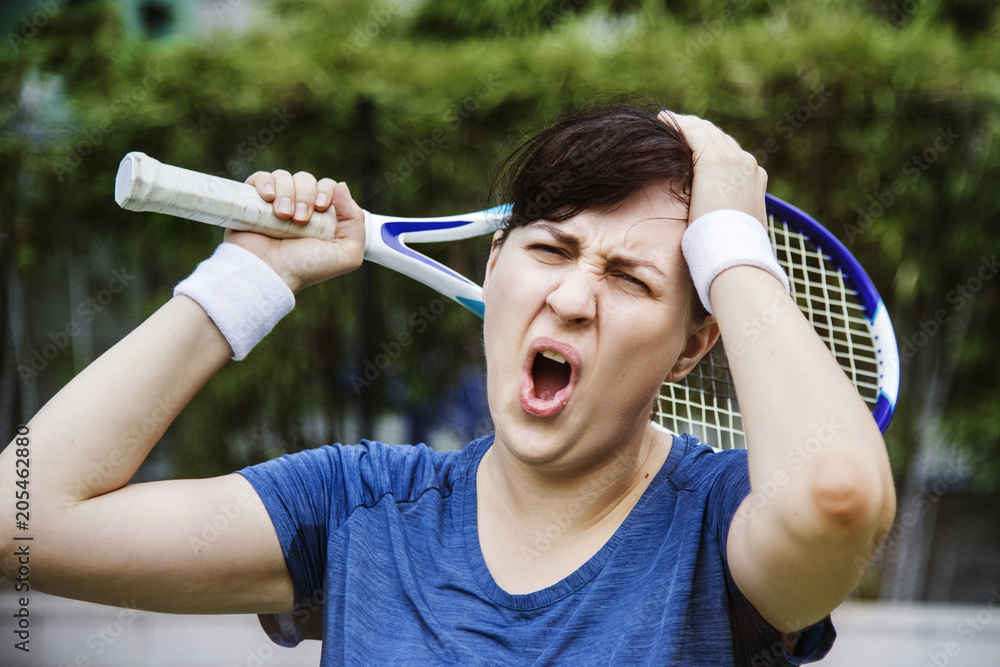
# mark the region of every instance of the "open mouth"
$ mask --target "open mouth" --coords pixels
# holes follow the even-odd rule
[[[526,413],[540,417],[552,417],[559,413],[567,403],[575,385],[576,370],[579,366],[578,354],[571,347],[549,340],[538,340],[532,347],[534,351],[525,367],[521,385],[521,406]]]
[[[571,367],[562,354],[548,350],[536,353],[531,372],[535,396],[544,401],[548,401],[555,397],[559,391],[568,386],[571,375]]]

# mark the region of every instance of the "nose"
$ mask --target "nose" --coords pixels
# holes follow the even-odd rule
[[[549,294],[546,301],[548,305],[559,319],[568,324],[579,325],[588,323],[596,317],[597,307],[597,285],[598,277],[585,269],[578,267],[567,273],[561,281]]]

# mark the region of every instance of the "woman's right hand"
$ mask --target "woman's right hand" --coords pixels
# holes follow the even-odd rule
[[[256,172],[245,181],[254,186],[264,200],[272,203],[273,211],[278,218],[306,226],[314,210],[321,211],[334,210],[337,218],[337,227],[334,240],[328,241],[310,238],[278,240],[252,232],[226,231],[225,241],[239,245],[261,257],[286,283],[295,294],[308,286],[356,269],[363,260],[365,239],[364,212],[353,199],[346,184],[327,178],[318,181],[311,173],[299,172],[293,175],[283,169],[272,172]]]

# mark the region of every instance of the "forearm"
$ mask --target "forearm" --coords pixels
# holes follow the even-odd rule
[[[739,589],[769,623],[783,631],[799,630],[824,617],[845,598],[864,572],[856,566],[889,531],[895,511],[895,498],[887,454],[878,428],[865,403],[775,275],[750,265],[775,267],[763,229],[755,240],[745,220],[700,227],[700,233],[685,233],[685,255],[700,295],[706,291],[725,345],[746,434],[751,490],[731,521],[727,538],[728,566]],[[736,142],[703,119],[674,116],[692,146],[695,168],[689,217],[693,227],[709,212],[725,210],[744,212],[762,224],[766,219],[765,202],[766,174]]]
[[[737,390],[748,443],[751,486],[756,491],[765,491],[768,500],[780,500],[769,511],[784,510],[795,524],[808,530],[810,518],[817,522],[838,518],[838,513],[855,514],[859,504],[874,526],[890,521],[894,505],[892,481],[884,443],[869,410],[832,355],[778,282],[767,273],[750,267],[736,267],[720,274],[712,284],[711,295]]]
[[[190,277],[178,285],[176,293],[191,295],[174,297],[141,326],[85,370],[51,400],[30,422],[34,496],[69,506],[123,487],[176,416],[198,390],[232,357],[241,358],[294,304],[293,290],[345,273],[360,265],[364,251],[364,213],[353,200],[346,186],[324,178],[318,186],[313,176],[301,172],[294,177],[282,171],[276,185],[271,175],[254,175],[261,195],[270,186],[270,200],[281,201],[297,193],[299,202],[316,202],[318,187],[326,204],[316,208],[338,212],[337,239],[328,242],[310,238],[281,240],[244,232],[228,232],[224,243]],[[13,452],[9,448],[0,459],[0,482],[13,474]]]
[[[217,372],[233,354],[230,347],[211,320],[197,304],[186,297],[175,297],[135,330],[77,376],[40,410],[29,424],[31,440],[31,483],[34,506],[67,507],[124,486],[173,420],[205,382]],[[0,454],[0,476],[13,482],[13,447]]]

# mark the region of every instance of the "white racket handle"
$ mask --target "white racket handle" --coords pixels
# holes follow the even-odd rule
[[[116,176],[115,199],[120,207],[127,210],[163,213],[235,230],[257,232],[277,239],[312,237],[327,240],[334,239],[336,227],[336,213],[332,208],[324,212],[314,212],[307,224],[303,225],[277,218],[273,213],[271,204],[262,199],[254,186],[223,178],[164,164],[140,152],[131,152],[123,158]]]

